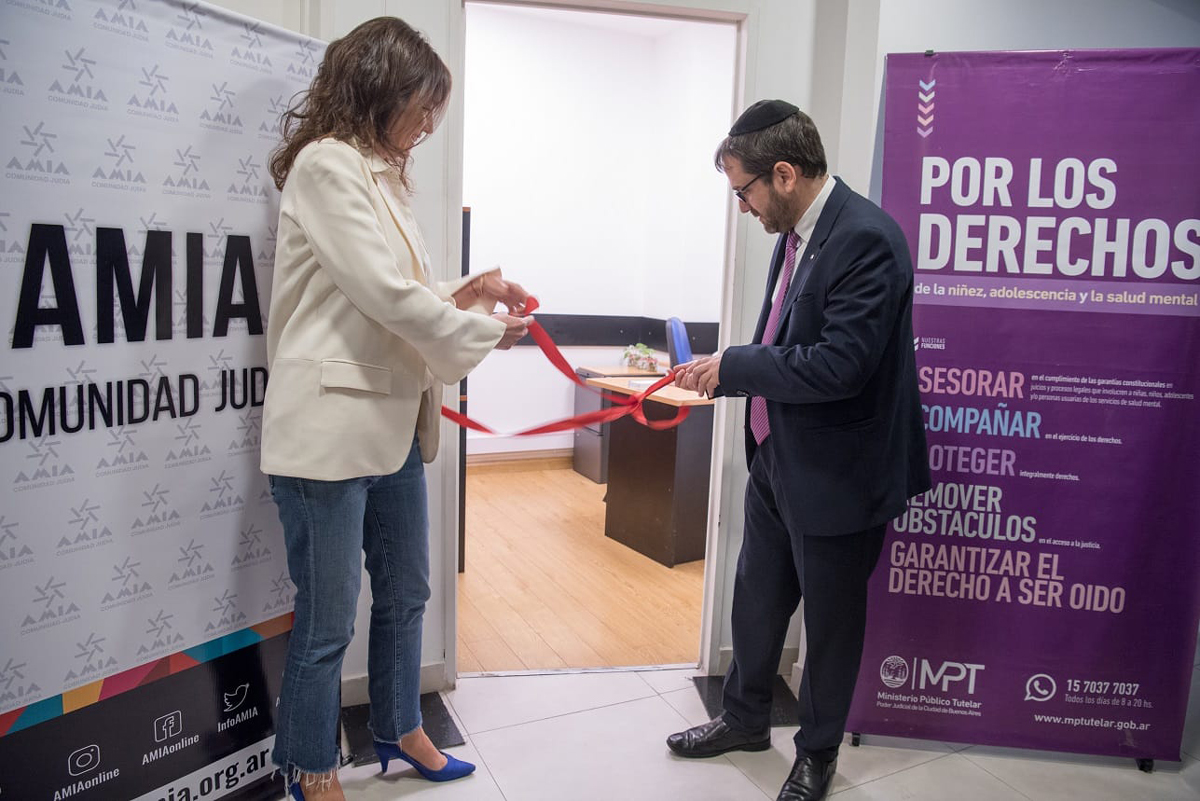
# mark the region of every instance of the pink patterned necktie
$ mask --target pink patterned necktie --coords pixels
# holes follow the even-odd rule
[[[780,280],[781,284],[773,302],[763,333],[761,344],[770,345],[774,343],[784,298],[787,293],[794,270],[800,238],[794,231],[788,231],[784,263]],[[757,444],[761,444],[770,432],[765,399],[759,396],[752,396],[750,403],[750,425]]]

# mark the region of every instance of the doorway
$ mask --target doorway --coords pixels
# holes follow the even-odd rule
[[[567,360],[575,367],[616,368],[626,347],[648,339],[666,366],[664,322],[673,316],[687,322],[694,339],[710,335],[713,350],[722,306],[728,207],[726,181],[712,166],[712,153],[729,125],[733,108],[737,29],[731,24],[529,6],[466,2],[464,204],[470,207],[470,252],[473,271],[497,265],[537,296]],[[574,436],[570,433],[524,438],[467,436],[465,557],[458,582],[458,673],[696,664],[699,653],[704,560],[667,565],[605,535],[607,485],[573,469]],[[470,414],[498,429],[512,431],[572,415],[576,390],[533,346],[491,354],[469,379]]]

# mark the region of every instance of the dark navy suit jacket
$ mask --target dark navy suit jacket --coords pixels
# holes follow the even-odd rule
[[[908,246],[896,221],[836,178],[836,184],[798,261],[781,313],[774,345],[760,344],[784,254],[786,235],[779,236],[753,344],[727,348],[721,360],[718,394],[765,397],[771,433],[763,445],[772,449],[785,490],[777,500],[785,522],[793,534],[825,536],[854,533],[886,522],[902,513],[907,499],[930,488],[926,443],[916,377],[912,321],[913,275]],[[747,462],[751,463],[757,446],[746,423]]]

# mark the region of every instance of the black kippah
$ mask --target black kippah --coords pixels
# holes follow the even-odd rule
[[[736,136],[764,129],[781,122],[799,111],[798,107],[785,101],[777,100],[761,100],[753,104],[744,111],[735,122],[729,131],[729,136]]]

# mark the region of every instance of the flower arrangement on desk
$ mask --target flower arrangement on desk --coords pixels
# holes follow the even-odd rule
[[[656,371],[660,370],[658,360],[653,350],[641,342],[626,347],[622,355],[622,363],[634,368],[649,371]]]

